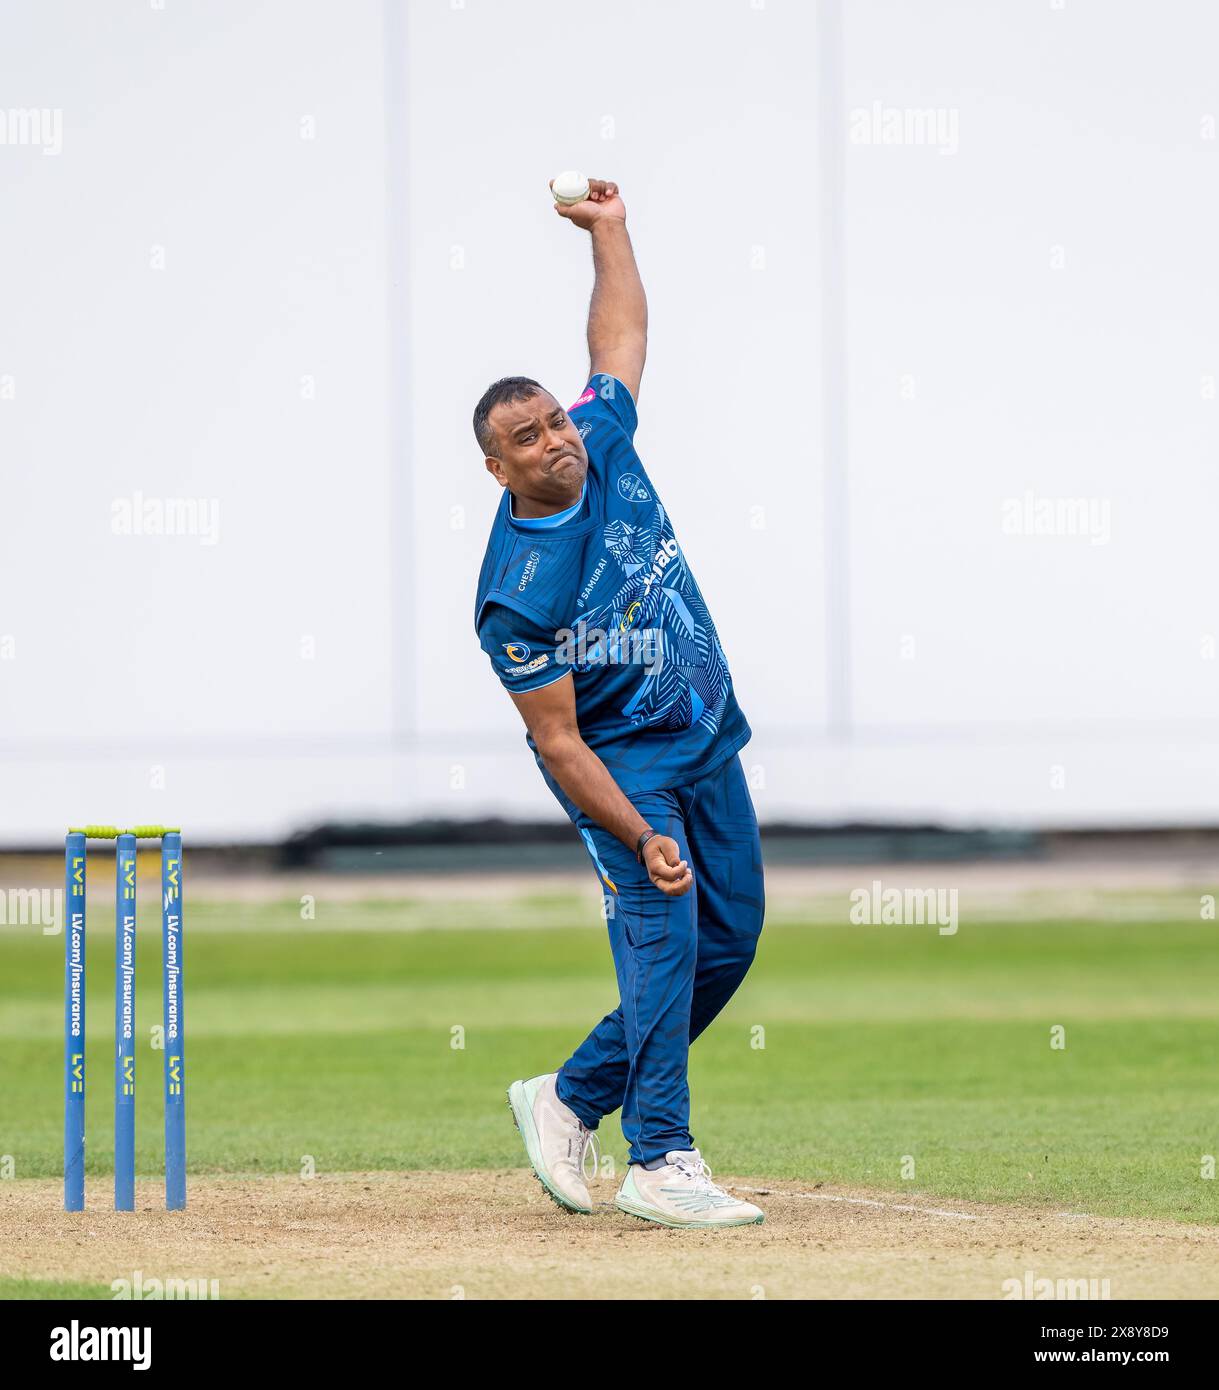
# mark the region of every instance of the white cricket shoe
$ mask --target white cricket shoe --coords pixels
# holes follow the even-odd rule
[[[704,1163],[698,1149],[687,1151],[672,1151],[666,1154],[666,1165],[651,1171],[641,1165],[630,1165],[615,1201],[616,1207],[629,1214],[673,1228],[714,1228],[763,1223],[764,1215],[759,1207],[731,1196],[713,1183],[710,1168]]]
[[[548,1194],[565,1209],[583,1214],[592,1213],[593,1207],[586,1183],[584,1169],[585,1156],[591,1146],[594,1157],[594,1173],[599,1165],[599,1150],[594,1133],[557,1097],[556,1074],[546,1074],[527,1080],[514,1081],[508,1091],[508,1100],[516,1126],[522,1135],[534,1173]]]

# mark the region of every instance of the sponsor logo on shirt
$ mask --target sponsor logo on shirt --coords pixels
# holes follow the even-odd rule
[[[596,390],[590,385],[573,405],[569,407],[569,411],[579,407],[587,403],[596,397]]]
[[[531,550],[517,587],[519,593],[523,591],[534,577],[540,560],[540,554],[535,550]]]
[[[664,542],[656,552],[652,568],[645,580],[645,596],[653,584],[662,578],[664,570],[680,553],[678,544],[675,539],[671,538]]]
[[[506,669],[503,674],[506,679],[520,678],[544,668],[548,663],[550,658],[548,653],[544,653],[525,664]]]
[[[588,582],[582,590],[577,601],[577,607],[583,608],[597,583],[608,565],[608,558],[602,557],[598,562],[593,574]]]
[[[510,643],[503,644],[503,648],[513,662],[524,663],[530,656],[530,649],[528,645],[521,643]]]

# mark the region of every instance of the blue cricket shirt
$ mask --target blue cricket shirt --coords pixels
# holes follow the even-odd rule
[[[715,770],[747,743],[751,732],[733,693],[731,675],[712,619],[674,533],[673,525],[635,450],[636,409],[628,389],[614,377],[597,374],[569,412],[585,443],[590,464],[581,500],[563,512],[537,519],[516,519],[506,488],[491,531],[478,583],[474,621],[479,640],[504,688],[527,692],[562,679],[573,679],[578,729],[627,796],[687,784]],[[528,734],[526,739],[551,789],[557,790]]]

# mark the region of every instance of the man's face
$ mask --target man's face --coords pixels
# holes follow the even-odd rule
[[[541,390],[525,400],[496,406],[489,417],[498,441],[498,457],[487,456],[486,467],[502,486],[508,487],[518,504],[515,509],[517,516],[544,515],[572,505],[578,500],[587,474],[588,460],[581,436],[565,410],[549,392]]]

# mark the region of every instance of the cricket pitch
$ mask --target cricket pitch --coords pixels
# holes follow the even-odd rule
[[[968,1202],[895,1192],[740,1178],[723,1181],[765,1208],[765,1224],[716,1232],[671,1230],[638,1221],[612,1208],[615,1181],[592,1184],[597,1210],[586,1217],[565,1214],[545,1196],[527,1169],[327,1175],[311,1179],[254,1177],[192,1178],[186,1212],[165,1213],[160,1182],[139,1182],[136,1214],[114,1213],[109,1181],[90,1180],[85,1213],[64,1213],[58,1181],[5,1182],[0,1203],[0,1277],[96,1283],[106,1293],[114,1280],[215,1279],[222,1298],[607,1299],[855,1299],[881,1298],[994,1300],[1033,1290],[1033,1280],[1089,1281],[1093,1296],[1124,1298],[1219,1298],[1219,1228]]]

